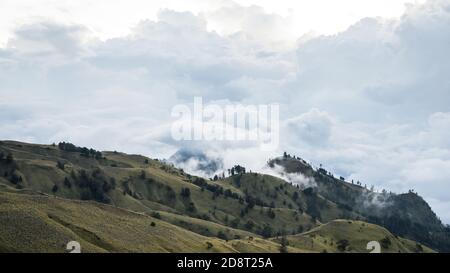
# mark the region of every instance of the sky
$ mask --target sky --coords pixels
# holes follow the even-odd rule
[[[102,150],[117,150],[160,158],[168,158],[179,149],[187,146],[198,147],[210,155],[223,158],[225,168],[238,163],[252,170],[261,170],[268,159],[287,151],[349,179],[359,180],[378,189],[404,192],[413,189],[426,199],[444,222],[450,223],[450,72],[450,0],[410,1],[324,1],[208,1],[49,1],[18,1],[2,0],[0,4],[0,138],[42,143],[65,141]],[[281,140],[278,151],[262,151],[257,145],[199,141],[191,143],[173,141],[170,134],[172,106],[180,103],[191,104],[194,96],[201,96],[205,103],[280,104]]]

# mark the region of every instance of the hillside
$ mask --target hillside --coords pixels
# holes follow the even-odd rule
[[[76,240],[81,244],[83,252],[194,252],[198,253],[217,252],[280,252],[281,246],[278,239],[267,240],[248,234],[240,239],[226,241],[218,238],[203,236],[150,216],[90,201],[81,201],[69,200],[51,196],[13,192],[0,192],[0,252],[66,252],[66,245],[69,241]],[[326,249],[330,252],[334,251],[339,252],[337,248],[321,246],[326,239],[341,234],[350,234],[351,228],[330,228],[333,222],[300,235],[289,236],[286,251],[291,252],[320,252]],[[428,248],[408,242],[400,238],[396,238],[383,228],[373,225],[371,234],[364,230],[359,238],[350,242],[350,247],[346,251],[364,251],[363,247],[370,238],[379,238],[378,233],[391,238],[393,246],[388,251],[415,252],[431,252]],[[314,246],[310,247],[310,240]]]
[[[369,189],[364,183],[357,181],[347,182],[343,177],[335,178],[333,174],[322,168],[315,169],[303,159],[287,155],[269,161],[268,165],[273,168],[277,168],[282,167],[283,171],[289,174],[301,174],[307,178],[313,179],[315,183],[315,187],[309,189],[313,191],[336,204],[345,213],[344,219],[363,220],[380,225],[397,235],[421,242],[428,245],[446,252],[450,252],[450,231],[449,227],[444,225],[423,198],[416,193],[411,191],[407,193],[397,194],[383,190],[382,192],[376,192]]]
[[[340,201],[321,189],[303,189],[273,176],[241,172],[222,179],[209,180],[194,176],[161,161],[138,155],[129,155],[117,152],[101,152],[67,143],[56,145],[43,145],[22,143],[3,140],[0,144],[0,194],[2,225],[0,236],[0,251],[25,251],[48,252],[61,251],[61,244],[69,240],[80,240],[86,251],[181,252],[279,252],[281,247],[276,238],[285,238],[289,243],[288,252],[302,252],[341,251],[331,247],[313,248],[300,244],[296,238],[306,238],[317,230],[323,230],[337,219],[349,219],[369,221],[369,216]],[[424,246],[417,248],[416,243],[400,248],[401,242],[408,242],[391,234],[380,226],[371,225],[395,242],[392,252],[421,252],[429,249]],[[371,232],[362,232],[362,238],[350,249],[366,252],[364,242],[373,241]],[[358,187],[346,183],[346,187],[358,191]],[[135,240],[142,236],[149,239],[141,242]],[[55,234],[48,238],[41,236],[48,233]],[[167,242],[167,238],[176,238],[175,242]],[[334,238],[330,231],[327,237]],[[353,232],[342,230],[342,234]]]

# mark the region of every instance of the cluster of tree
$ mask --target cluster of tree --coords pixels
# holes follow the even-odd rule
[[[102,153],[99,151],[95,150],[91,148],[90,149],[85,147],[79,147],[71,143],[65,142],[60,142],[58,145],[59,149],[64,151],[73,152],[79,152],[81,156],[94,158],[97,159],[102,159],[103,157]]]
[[[348,240],[344,239],[340,240],[336,243],[338,250],[342,252],[346,250],[349,245],[350,245]]]
[[[259,234],[265,238],[268,238],[272,236],[273,232],[273,230],[271,226],[267,224],[265,224],[262,229],[259,229],[258,234]]]
[[[71,176],[74,181],[76,185],[82,189],[80,198],[83,200],[93,200],[104,203],[110,203],[111,201],[107,193],[115,188],[116,184],[114,179],[106,177],[104,173],[98,168],[90,172],[83,169],[78,171],[78,173],[72,172]]]
[[[242,198],[236,193],[235,193],[230,190],[224,190],[223,187],[219,186],[220,185],[212,184],[208,183],[205,179],[197,177],[191,180],[192,183],[202,188],[203,191],[205,189],[213,193],[213,198],[215,198],[221,195],[225,195],[227,197],[234,198],[232,199],[237,199]]]
[[[7,164],[11,164],[14,163],[14,159],[12,154],[10,153],[5,154],[4,152],[0,152],[0,163],[3,162]]]
[[[307,195],[306,202],[306,213],[310,215],[313,219],[314,220],[321,220],[321,215],[320,211],[321,201],[317,196],[318,195],[314,195],[310,194],[312,195]]]
[[[243,167],[239,165],[236,165],[230,169],[228,169],[228,174],[231,176],[242,174],[245,174],[246,172],[246,171],[245,167]]]
[[[214,177],[210,180],[217,181],[220,179],[225,179],[225,174],[223,171],[221,175],[216,175],[218,174],[214,175]]]
[[[263,201],[258,197],[255,197],[249,194],[248,191],[245,191],[245,200],[247,204],[247,205],[250,209],[252,208],[256,205],[263,207],[268,207],[269,205]]]
[[[190,198],[190,195],[191,193],[189,188],[182,188],[181,191],[180,195],[184,198]]]
[[[4,152],[0,152],[0,165],[1,163],[5,164],[4,168],[5,168],[3,175],[5,179],[7,179],[19,189],[23,188],[22,184],[23,180],[22,176],[17,172],[18,170],[18,166],[15,161],[13,156],[11,153],[5,154]]]

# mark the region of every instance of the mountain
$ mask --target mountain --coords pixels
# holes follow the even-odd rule
[[[422,245],[423,240],[415,230],[403,234],[405,238],[392,232],[382,220],[389,219],[382,208],[378,214],[368,214],[352,206],[359,203],[353,203],[339,194],[348,194],[357,200],[366,190],[359,186],[334,179],[329,183],[316,178],[319,172],[311,168],[301,173],[313,177],[318,186],[304,188],[273,176],[255,173],[246,173],[244,167],[233,168],[233,175],[222,179],[209,180],[189,174],[165,162],[138,155],[130,155],[118,152],[102,152],[68,143],[49,145],[32,144],[10,141],[0,141],[0,252],[63,252],[68,241],[79,241],[86,252],[322,252],[367,252],[366,245],[368,241],[381,240],[383,252],[432,252],[426,245],[439,250],[446,250],[427,243]],[[396,207],[407,206],[409,201],[414,201],[414,208],[405,208],[406,212],[416,213],[411,216],[415,224],[430,218],[429,207],[418,203],[407,194],[404,198],[395,197]],[[294,166],[297,159],[279,158],[268,165],[283,165],[287,173],[300,171]],[[437,221],[423,228],[438,227]],[[366,221],[379,221],[381,225],[370,224]],[[416,235],[418,243],[409,240]]]
[[[343,177],[337,178],[322,167],[315,169],[303,159],[285,154],[284,156],[270,160],[267,164],[272,168],[281,169],[288,174],[302,174],[305,178],[314,180],[314,187],[308,189],[329,200],[336,204],[341,208],[342,218],[359,220],[359,219],[385,227],[395,234],[407,238],[418,241],[445,252],[450,252],[450,231],[449,227],[444,225],[423,198],[413,191],[401,194],[395,194],[384,190],[380,193],[373,191],[362,185],[362,182],[347,182]],[[320,210],[317,215],[320,219]]]

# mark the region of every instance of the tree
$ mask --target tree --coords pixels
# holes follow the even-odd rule
[[[55,184],[52,189],[52,192],[55,194],[58,190],[59,189],[57,185]]]
[[[190,189],[188,188],[182,188],[181,191],[180,195],[185,198],[189,198],[190,196]]]
[[[295,191],[293,195],[293,200],[296,201],[298,199],[299,195],[297,191]]]
[[[283,233],[283,234],[281,238],[280,247],[280,253],[288,253],[288,249],[287,248],[288,244],[289,244],[284,232]]]
[[[271,226],[270,226],[266,224],[261,231],[261,236],[265,237],[263,238],[268,238],[272,236],[272,230]]]
[[[66,176],[64,180],[64,184],[67,188],[71,188],[71,184],[68,178]]]
[[[2,152],[0,152],[0,161],[4,159],[5,157],[4,153]]]
[[[147,178],[146,177],[146,174],[144,170],[142,170],[140,174],[140,178],[143,179]]]

